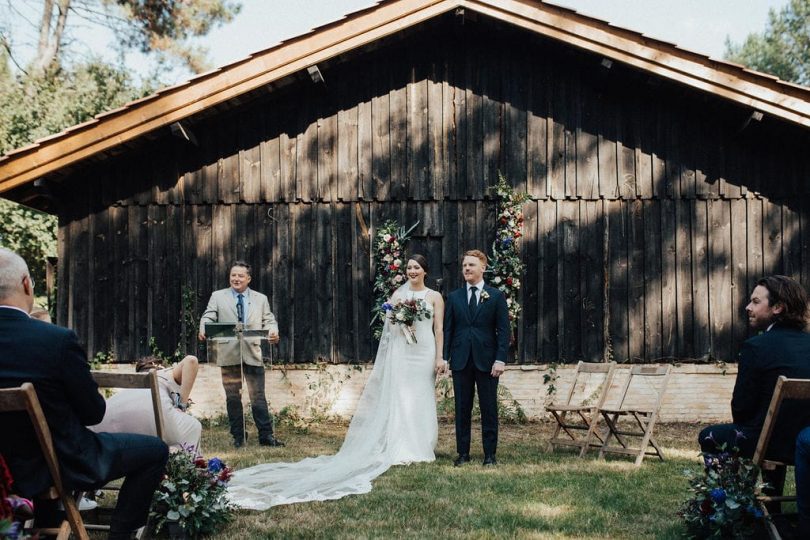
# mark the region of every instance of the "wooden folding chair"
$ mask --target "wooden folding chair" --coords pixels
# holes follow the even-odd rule
[[[91,375],[100,388],[125,389],[149,389],[153,407],[153,411],[157,436],[164,440],[165,429],[164,424],[163,410],[161,406],[160,389],[156,370],[152,369],[147,372],[137,373],[118,373],[99,371],[91,371]],[[109,530],[109,525],[93,524],[86,524],[87,530]],[[100,489],[106,491],[118,491],[120,488],[116,480]]]
[[[603,404],[612,382],[616,363],[590,363],[579,361],[571,386],[566,394],[564,403],[553,403],[546,406],[545,410],[553,416],[557,424],[550,440],[553,449],[558,446],[580,448],[580,458],[593,446],[597,447],[603,443],[602,436],[595,430],[599,420],[598,411]],[[592,442],[595,437],[600,443]],[[594,384],[593,378],[598,379]]]
[[[784,376],[780,376],[777,381],[752,461],[762,470],[772,470],[782,466],[794,465],[794,459],[781,460],[769,459],[769,445],[773,437],[784,401],[789,400],[803,401],[808,402],[800,405],[806,412],[810,406],[810,379],[790,379]],[[766,518],[766,525],[770,538],[777,540],[782,538],[773,521],[770,513],[766,505],[770,503],[796,501],[796,494],[787,496],[783,495],[777,496],[759,495],[758,503]],[[793,440],[799,433],[791,434]]]
[[[49,428],[32,383],[27,382],[16,388],[0,389],[0,412],[26,412],[30,419],[54,485],[41,497],[51,500],[59,499],[64,507],[66,518],[58,528],[40,529],[33,531],[41,534],[56,535],[58,540],[68,539],[72,531],[74,536],[82,540],[88,540],[89,537],[77,507],[76,501],[69,492],[65,491],[62,483],[60,469]]]
[[[652,434],[671,373],[671,365],[662,367],[642,365],[631,367],[621,393],[616,408],[602,407],[599,413],[606,423],[608,430],[604,443],[600,450],[599,457],[603,458],[606,453],[615,453],[636,456],[635,465],[639,467],[645,455],[656,456],[663,462],[663,454]],[[630,446],[631,441],[640,438],[638,447]],[[610,446],[611,441],[615,438],[619,446]],[[629,422],[620,422],[624,418],[628,418]],[[651,446],[653,450],[647,450]]]

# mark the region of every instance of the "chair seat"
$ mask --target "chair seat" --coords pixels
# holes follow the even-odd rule
[[[550,404],[552,405],[546,405],[545,410],[549,412],[555,411],[564,412],[591,411],[596,407],[590,406],[561,405]]]

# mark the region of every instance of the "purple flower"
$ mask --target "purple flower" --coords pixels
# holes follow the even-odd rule
[[[208,470],[213,473],[216,473],[223,469],[224,465],[220,459],[215,457],[210,459],[208,463]]]
[[[741,430],[735,430],[735,436],[737,441],[739,441],[741,439],[745,439],[747,438]]]
[[[726,499],[726,493],[724,489],[720,488],[713,488],[710,492],[710,496],[714,502],[718,504],[722,504]]]

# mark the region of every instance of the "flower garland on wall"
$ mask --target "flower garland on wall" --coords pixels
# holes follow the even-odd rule
[[[372,311],[372,319],[370,325],[375,339],[379,340],[383,330],[385,312],[383,306],[397,289],[405,282],[404,263],[402,258],[411,233],[419,223],[418,221],[408,229],[399,226],[395,220],[389,220],[382,225],[377,232],[373,243],[375,267],[375,275],[373,288],[374,300]]]
[[[522,235],[522,228],[524,217],[521,209],[524,202],[530,199],[528,193],[517,193],[500,172],[498,183],[490,188],[498,197],[496,237],[492,247],[491,263],[487,271],[490,283],[502,291],[506,296],[510,322],[512,331],[516,330],[518,318],[522,309],[518,300],[521,284],[520,280],[524,271],[524,265],[520,258],[519,242]]]

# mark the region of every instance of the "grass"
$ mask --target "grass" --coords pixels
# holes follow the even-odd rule
[[[480,465],[480,433],[473,432],[473,463],[456,469],[451,463],[455,456],[453,425],[441,422],[436,463],[394,467],[375,481],[372,493],[331,501],[279,506],[264,512],[239,511],[234,521],[217,538],[225,539],[296,538],[577,538],[681,538],[685,532],[675,514],[689,493],[683,470],[700,468],[696,438],[701,426],[693,424],[657,425],[657,437],[665,452],[667,462],[648,460],[636,469],[629,458],[617,457],[599,461],[593,454],[583,459],[566,450],[552,453],[547,443],[552,427],[548,422],[501,426],[497,468],[485,468]],[[307,433],[279,428],[277,435],[288,444],[285,448],[260,447],[253,436],[245,449],[232,449],[225,422],[216,420],[205,427],[202,448],[207,457],[218,456],[237,469],[268,461],[292,461],[338,450],[346,430],[346,424],[323,423],[311,427]]]

